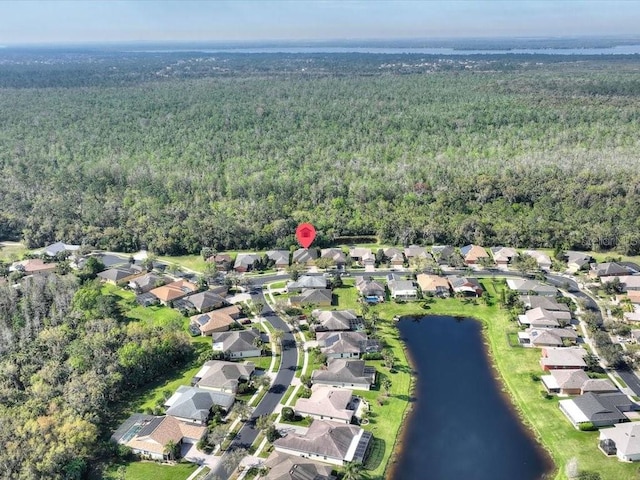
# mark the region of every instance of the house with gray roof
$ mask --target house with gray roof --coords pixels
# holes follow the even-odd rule
[[[572,273],[577,273],[578,271],[588,269],[591,261],[593,260],[591,256],[586,254],[582,252],[570,251],[566,251],[563,256],[567,263],[568,270]]]
[[[551,311],[539,307],[534,309],[528,310],[522,315],[518,315],[518,322],[524,326],[538,328],[557,328],[563,325],[568,325],[571,321],[571,313],[564,311]]]
[[[333,331],[356,330],[362,328],[363,324],[362,320],[357,316],[354,310],[338,310],[328,311],[314,310],[311,315],[315,320],[313,327],[315,331]]]
[[[432,258],[425,248],[421,246],[415,245],[410,245],[404,249],[404,254],[407,260],[410,260],[414,258],[419,258],[428,259]]]
[[[405,280],[398,276],[390,273],[387,278],[387,283],[390,293],[391,298],[398,300],[416,300],[418,297],[418,289],[412,280]]]
[[[252,362],[245,363],[231,362],[218,360],[206,361],[203,366],[196,374],[191,381],[192,386],[196,386],[202,389],[212,390],[235,395],[239,384],[243,382],[249,382],[255,370],[255,366]]]
[[[311,305],[316,306],[331,306],[333,299],[333,294],[331,289],[304,289],[299,295],[290,297],[288,302],[292,305],[299,306]]]
[[[54,257],[62,252],[68,252],[72,253],[77,251],[80,249],[80,245],[67,244],[63,242],[56,242],[56,243],[46,246],[42,249],[44,254],[50,257]]]
[[[628,268],[616,262],[603,262],[605,263],[594,264],[592,265],[590,274],[591,276],[600,278],[605,277],[623,276],[632,274],[633,272]]]
[[[366,458],[370,448],[372,437],[371,433],[355,425],[346,425],[323,420],[315,420],[305,434],[291,433],[274,441],[273,445],[276,451],[288,454],[295,455],[335,465],[343,465],[350,462],[363,463]]]
[[[440,265],[450,265],[456,254],[455,248],[450,245],[435,245],[431,247],[431,252],[436,262]]]
[[[316,384],[312,386],[312,395],[308,398],[299,398],[296,402],[294,408],[295,413],[302,417],[309,416],[317,420],[328,420],[340,423],[350,424],[355,414],[355,410],[359,402],[355,400],[352,391],[348,389],[333,388],[328,386]]]
[[[355,287],[368,303],[377,303],[384,302],[386,295],[386,290],[385,286],[377,281],[360,276],[355,279]]]
[[[364,360],[354,359],[328,359],[328,364],[326,369],[313,370],[311,377],[312,384],[329,385],[338,388],[346,388],[362,390],[370,390],[371,386],[375,383],[376,372],[375,367],[367,366]]]
[[[274,262],[274,266],[278,269],[285,269],[289,266],[289,262],[290,252],[287,250],[271,250],[266,252],[267,257]]]
[[[618,392],[617,387],[608,378],[596,379],[590,378],[587,373],[580,369],[567,369],[565,370],[550,370],[549,375],[541,376],[541,381],[549,393],[555,393],[561,395],[581,395],[589,392],[596,393],[611,393]]]
[[[470,277],[463,277],[455,275],[451,275],[446,277],[454,293],[459,293],[466,296],[471,296],[480,297],[483,293],[483,289],[479,282],[476,278]]]
[[[333,466],[295,455],[291,455],[276,451],[273,451],[266,460],[263,466],[267,470],[266,474],[258,476],[258,480],[336,480],[337,477],[332,475]]]
[[[347,331],[325,332],[316,332],[316,338],[321,351],[329,358],[359,358],[360,354],[374,352],[379,351],[379,345],[376,341],[368,340],[366,333],[362,332]]]
[[[137,294],[146,293],[155,288],[163,285],[167,282],[164,277],[152,272],[150,272],[135,278],[129,281],[128,287],[132,290]]]
[[[628,422],[629,418],[625,414],[625,412],[637,411],[640,406],[621,393],[604,393],[600,394],[590,392],[572,399],[562,400],[559,403],[559,408],[576,428],[585,423],[590,423],[597,427],[610,426],[619,423]]]
[[[548,271],[552,265],[551,257],[543,252],[535,250],[526,250],[522,252],[522,253],[531,257],[535,259],[540,269]]]
[[[396,267],[403,267],[405,260],[404,255],[402,251],[394,247],[391,247],[383,249],[384,256],[387,258],[390,265]]]
[[[225,298],[218,294],[210,290],[205,290],[205,291],[193,294],[188,296],[183,299],[184,302],[188,302],[185,306],[190,307],[200,313],[205,313],[222,307],[227,304]]]
[[[127,283],[132,280],[143,275],[145,273],[141,266],[134,265],[123,267],[112,268],[98,273],[96,276],[106,283],[110,283],[115,285]]]
[[[342,249],[336,248],[326,248],[321,250],[320,258],[325,258],[333,261],[336,267],[340,268],[345,266],[347,261],[346,256]]]
[[[599,446],[602,451],[609,455],[616,455],[620,461],[631,462],[640,461],[640,423],[636,422],[617,424],[610,428],[601,429],[599,433]]]
[[[575,330],[571,328],[529,328],[518,333],[520,344],[526,347],[555,347],[567,346],[567,344],[576,344],[578,336]]]
[[[254,329],[248,330],[239,330],[216,333],[212,333],[212,342],[213,350],[222,353],[229,358],[237,358],[256,357],[261,356],[261,348],[256,343],[257,339],[263,340],[259,331]]]
[[[349,255],[354,262],[361,266],[371,266],[375,265],[375,256],[369,248],[355,247],[350,249]]]
[[[567,304],[558,302],[555,298],[551,297],[534,295],[520,295],[519,298],[525,307],[525,308],[530,309],[541,308],[548,311],[557,311],[570,312],[570,308]]]
[[[260,260],[260,255],[253,253],[239,253],[236,258],[233,267],[236,272],[243,273],[252,270],[255,263]]]
[[[286,288],[287,292],[300,292],[305,289],[327,289],[327,277],[322,276],[301,275],[298,280],[287,282]]]
[[[184,386],[180,386],[172,396],[165,401],[166,414],[183,421],[206,425],[212,409],[215,405],[225,411],[229,411],[234,402],[234,395],[217,391],[208,390],[195,387]]]
[[[498,265],[505,266],[511,263],[513,259],[519,256],[518,252],[514,248],[501,246],[491,247],[490,249],[494,262]]]
[[[313,265],[318,256],[317,249],[313,248],[311,249],[301,248],[294,251],[292,258],[292,263],[295,263],[305,265]]]
[[[537,280],[518,278],[507,278],[507,284],[510,289],[522,294],[529,294],[545,296],[556,296],[558,293],[558,289],[552,286],[544,284]]]

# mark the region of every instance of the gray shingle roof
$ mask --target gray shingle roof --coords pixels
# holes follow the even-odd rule
[[[255,366],[251,363],[247,364],[233,362],[215,361],[207,361],[193,379],[198,387],[205,388],[211,388],[228,390],[235,393],[240,380],[249,380],[255,370]]]
[[[315,420],[304,435],[292,433],[275,441],[274,446],[293,450],[306,453],[329,457],[342,460],[346,459],[351,444],[360,434],[361,428],[353,425],[346,425],[328,421],[319,420]]]
[[[364,360],[354,359],[334,359],[328,361],[328,366],[326,370],[316,370],[312,372],[312,382],[318,381],[325,383],[364,384],[373,384],[375,380],[375,368],[366,366]]]
[[[170,405],[165,414],[176,417],[188,419],[200,422],[205,422],[209,415],[211,409],[214,405],[218,405],[225,410],[229,410],[234,401],[234,396],[229,394],[202,389],[194,387],[180,386],[172,397],[168,401]]]
[[[626,416],[621,412],[630,410],[635,404],[625,395],[621,393],[614,393],[598,394],[589,392],[574,398],[573,402],[591,422],[595,422],[610,421],[614,423],[626,421]]]
[[[212,334],[212,340],[213,344],[221,344],[221,350],[229,353],[249,351],[257,349],[254,345],[254,339],[260,337],[260,333],[256,330],[251,330],[246,330],[222,332]]]

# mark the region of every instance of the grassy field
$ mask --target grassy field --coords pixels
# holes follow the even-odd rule
[[[10,242],[6,243],[3,242],[0,246],[0,261],[7,262],[12,262],[20,260],[29,250],[22,244]]]
[[[122,466],[125,468],[125,480],[184,480],[190,476],[197,468],[197,464],[187,463],[179,463],[175,465],[169,465],[146,461],[133,461],[124,465],[115,466],[105,473],[105,479],[112,479],[117,478],[117,469]]]
[[[177,265],[196,272],[201,273],[205,271],[207,263],[200,255],[185,255],[183,256],[162,256],[158,257],[158,260],[164,262]]]

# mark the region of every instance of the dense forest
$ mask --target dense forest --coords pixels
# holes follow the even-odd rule
[[[497,55],[433,57],[423,55],[309,54],[261,54],[41,52],[0,51],[0,239],[22,239],[32,248],[58,240],[129,252],[144,247],[161,254],[197,253],[205,246],[221,249],[289,247],[299,221],[314,221],[322,246],[344,235],[377,235],[381,241],[392,243],[446,243],[617,250],[629,254],[640,253],[640,59],[633,56],[590,57]]]
[[[156,327],[137,322],[122,322],[114,298],[101,293],[99,285],[91,282],[79,286],[76,276],[34,277],[23,281],[19,290],[10,285],[0,286],[0,443],[0,478],[13,480],[60,479],[70,480],[84,478],[96,458],[111,458],[114,447],[105,440],[114,427],[114,415],[120,412],[118,402],[137,387],[152,381],[192,358],[193,348],[180,323]]]

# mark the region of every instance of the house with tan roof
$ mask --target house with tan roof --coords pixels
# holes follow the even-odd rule
[[[26,275],[31,275],[35,274],[48,273],[55,271],[58,264],[54,262],[50,263],[46,263],[40,259],[29,259],[21,261],[15,262],[10,266],[9,271],[15,271],[22,272]]]
[[[312,315],[315,321],[313,327],[315,331],[333,331],[356,330],[362,327],[363,323],[354,310],[335,310],[329,311],[313,310]]]
[[[145,458],[150,458],[156,460],[166,460],[165,448],[168,443],[172,442],[178,445],[185,444],[196,444],[206,433],[207,427],[203,425],[181,421],[171,416],[162,416],[156,417],[138,414],[129,418],[112,436],[112,440],[131,448],[132,452]]]
[[[582,369],[586,368],[586,363],[583,358],[587,355],[587,351],[581,347],[546,347],[542,349],[542,356],[540,362],[542,368],[546,371],[550,370],[571,369]]]
[[[189,329],[192,334],[197,335],[207,336],[217,332],[224,332],[230,330],[231,326],[235,325],[237,320],[241,315],[241,310],[236,304],[231,306],[205,313],[195,315],[190,317],[190,324]]]
[[[526,347],[550,347],[554,346],[559,347],[577,343],[578,334],[571,328],[533,328],[531,327],[523,331],[518,332],[520,344]]]
[[[470,244],[462,247],[460,249],[461,254],[464,260],[465,264],[470,265],[474,265],[479,263],[480,259],[489,258],[487,251],[482,247],[474,244]]]
[[[389,264],[394,267],[403,267],[405,260],[404,255],[402,251],[394,247],[390,247],[383,250],[384,255],[388,260]]]
[[[205,389],[228,393],[235,394],[240,383],[249,382],[255,370],[255,365],[250,362],[244,363],[232,362],[217,360],[206,361],[203,366],[196,374],[191,381],[192,386],[196,386],[200,388]]]
[[[367,456],[372,442],[372,434],[355,425],[347,425],[321,420],[315,420],[305,434],[291,433],[274,441],[273,445],[276,451],[287,454],[299,456],[335,465],[343,465],[350,462],[363,463]]]
[[[373,340],[369,340],[365,332],[341,331],[331,332],[317,332],[316,336],[318,344],[322,352],[329,358],[359,358],[360,354],[374,352],[379,351],[379,344]]]
[[[416,245],[410,245],[404,249],[404,255],[408,261],[414,258],[428,259],[433,258],[431,256],[424,247]]]
[[[267,473],[257,477],[260,480],[336,480],[337,477],[332,475],[333,466],[295,455],[291,455],[276,451],[273,451],[264,464]]]
[[[552,264],[551,258],[543,252],[535,250],[526,250],[522,252],[522,253],[531,257],[535,259],[538,265],[541,270],[547,270],[547,271],[551,268]]]
[[[518,252],[513,248],[501,246],[491,247],[490,250],[494,261],[497,265],[502,266],[506,266],[512,262],[514,258],[518,257]]]
[[[194,284],[184,279],[181,279],[151,290],[148,292],[156,297],[162,304],[167,305],[171,302],[178,300],[188,295],[197,291],[198,287]]]
[[[541,376],[541,381],[549,393],[553,393],[561,395],[581,395],[588,392],[603,393],[618,392],[617,387],[608,379],[592,379],[581,369],[568,369],[564,370],[550,370],[549,375]]]
[[[558,328],[562,325],[568,325],[571,321],[571,313],[566,311],[552,311],[539,307],[534,309],[528,310],[522,315],[518,315],[518,322],[524,326],[538,328]]]
[[[322,385],[313,385],[311,397],[307,398],[299,398],[296,402],[294,408],[295,413],[302,417],[310,416],[314,419],[321,420],[328,420],[340,423],[350,424],[355,414],[355,409],[359,402],[354,401],[354,397],[351,390],[334,388]]]
[[[606,455],[616,455],[620,461],[629,462],[633,462],[640,461],[640,423],[636,422],[616,424],[611,428],[600,429],[599,434],[599,447]]]
[[[320,258],[325,258],[333,261],[336,267],[340,268],[346,265],[347,260],[346,256],[342,250],[338,248],[326,248],[321,250]]]
[[[431,275],[422,273],[417,275],[416,281],[424,294],[432,295],[442,297],[448,297],[450,294],[450,286],[448,281],[446,278],[435,275]]]

